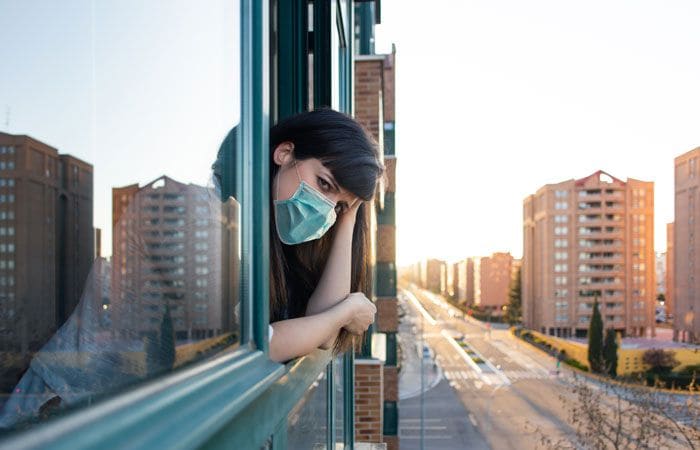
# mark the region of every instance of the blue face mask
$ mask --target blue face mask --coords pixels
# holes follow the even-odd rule
[[[276,228],[281,241],[286,244],[293,245],[317,239],[323,236],[334,223],[336,219],[335,205],[332,201],[300,179],[295,161],[295,167],[300,183],[297,189],[290,199],[282,200],[274,200]]]

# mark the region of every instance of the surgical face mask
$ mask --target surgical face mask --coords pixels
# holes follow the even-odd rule
[[[274,200],[276,229],[282,242],[289,245],[298,244],[317,239],[323,236],[334,223],[336,219],[335,203],[300,179],[295,160],[294,165],[300,184],[291,198],[284,200]],[[278,179],[276,197],[278,199],[279,185]]]

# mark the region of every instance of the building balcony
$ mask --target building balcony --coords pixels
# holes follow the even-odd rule
[[[625,285],[623,281],[616,283],[608,283],[602,282],[585,284],[577,283],[576,286],[577,290],[587,291],[592,290],[599,290],[604,291],[607,289],[623,289]]]
[[[579,264],[623,264],[625,260],[621,257],[595,257],[593,258],[586,258],[577,260]]]
[[[589,246],[578,246],[577,248],[579,252],[593,253],[594,252],[610,252],[614,250],[619,250],[623,248],[621,244],[597,244]]]
[[[601,202],[605,199],[601,193],[590,193],[588,194],[584,191],[580,191],[578,194],[577,198],[578,202]]]
[[[600,278],[609,277],[613,277],[622,278],[625,272],[618,269],[616,270],[603,270],[597,269],[599,270],[583,271],[578,271],[576,275],[579,277],[589,277],[591,278],[596,277]],[[604,283],[595,283],[598,284],[606,284]],[[624,280],[620,283],[624,284]]]
[[[580,226],[591,227],[603,227],[607,225],[610,225],[610,221],[603,218],[591,219],[585,217],[589,214],[581,214],[578,218],[576,223]]]

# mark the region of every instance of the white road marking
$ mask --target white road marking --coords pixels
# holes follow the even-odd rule
[[[473,426],[476,427],[478,426],[477,422],[473,414],[471,413],[469,413],[468,417]]]
[[[409,299],[419,311],[428,322],[432,325],[436,325],[437,321],[428,313],[412,292],[408,291],[404,291]]]

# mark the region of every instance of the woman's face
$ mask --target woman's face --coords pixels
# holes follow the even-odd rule
[[[286,142],[279,145],[275,150],[273,154],[274,163],[280,167],[273,184],[271,193],[275,200],[285,200],[291,198],[297,189],[301,181],[303,181],[321,193],[335,204],[336,214],[340,215],[359,200],[358,197],[338,185],[330,170],[325,167],[319,159],[313,158],[302,160],[294,160],[293,147],[291,143]]]

